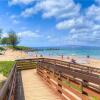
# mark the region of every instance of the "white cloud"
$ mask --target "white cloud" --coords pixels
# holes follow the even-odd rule
[[[25,4],[26,5],[31,3],[35,0],[11,0],[7,3],[9,3],[9,5],[13,5],[20,4]]]
[[[88,44],[91,45],[99,45],[100,43],[100,6],[93,5],[91,6],[87,9],[85,10],[84,14],[81,13],[77,15],[77,17],[72,16],[74,17],[67,19],[63,20],[65,21],[58,22],[56,26],[58,30],[59,29],[65,29],[69,31],[67,32],[68,34],[66,37],[66,43],[76,44],[80,44],[78,43],[88,45]]]
[[[80,15],[81,16],[70,18],[71,19],[67,19],[63,21],[57,23],[56,26],[57,29],[66,29],[79,28],[88,28],[92,27],[93,24],[94,23],[88,20],[84,18],[86,17],[84,17]]]
[[[11,15],[10,17],[11,21],[15,24],[19,24],[21,22],[18,18],[20,17],[16,15]]]
[[[53,36],[49,38],[49,37],[48,35],[47,41],[52,44],[55,44],[60,46],[61,45],[68,45],[66,44],[71,45],[69,44],[73,45],[77,44],[75,45],[81,45],[79,44],[84,45],[84,44],[86,45],[90,44],[88,45],[95,45],[100,44],[100,34],[99,36],[98,32],[94,31],[97,33],[90,33],[92,34],[86,33],[82,32],[84,33],[72,33],[68,35],[67,34],[63,36],[57,37],[58,36]]]
[[[66,20],[61,22],[56,25],[57,28],[60,29],[69,29],[74,27],[75,25],[75,20],[73,19],[69,20]]]
[[[13,21],[14,24],[19,24],[21,22],[15,19]]]
[[[86,14],[86,15],[89,20],[93,20],[99,22],[100,22],[100,6],[93,5],[87,9]]]
[[[17,35],[21,38],[37,38],[42,36],[37,33],[38,32],[33,32],[29,30],[25,30],[27,31],[18,32]],[[3,37],[7,37],[9,35],[7,33],[3,33],[2,36]]]
[[[38,33],[30,31],[31,30],[27,30],[22,32],[17,33],[19,37],[24,38],[37,38],[41,36],[38,34]]]
[[[34,10],[34,8],[32,6],[31,8],[27,8],[26,10],[21,13],[21,16],[25,17],[29,17],[36,13],[38,11]]]
[[[70,30],[70,34],[66,37],[66,41],[67,40],[66,42],[67,44],[67,41],[68,41],[74,44],[77,43],[75,44],[79,43],[83,43],[88,44],[89,42],[90,45],[95,44],[95,45],[98,44],[99,46],[100,42],[100,25],[98,25],[94,24],[91,28],[79,28]]]
[[[42,13],[42,16],[45,18],[53,17],[60,18],[67,18],[72,17],[78,15],[80,8],[80,6],[75,4],[73,0],[58,0],[60,1],[56,0],[42,0],[39,2],[37,1],[36,5],[30,8],[25,9],[25,11],[23,11],[21,15],[25,16],[29,16],[27,17],[31,16],[39,11],[43,12]]]
[[[67,34],[66,35],[66,40],[65,38],[66,43],[71,44],[82,44],[89,45],[87,44],[92,45],[99,45],[100,43],[100,24],[95,22],[94,19],[87,19],[87,17],[85,16],[79,16],[78,18],[74,19],[69,19],[61,22],[56,25],[57,28],[60,29],[64,29],[68,30]]]
[[[8,34],[7,33],[3,33],[2,36],[3,37],[8,37]]]
[[[48,39],[50,39],[51,41],[52,37],[53,36],[48,35],[47,38]]]
[[[12,15],[11,14],[10,19],[14,19],[18,17],[16,15]]]
[[[81,9],[80,10],[80,5],[75,4],[74,1],[75,0],[38,0],[29,0],[28,2],[35,1],[36,1],[36,4],[33,6],[29,8],[27,8],[23,11],[21,12],[21,16],[28,17],[32,16],[37,13],[40,12],[41,12],[43,18],[49,18],[53,17],[60,20],[57,20],[56,28],[62,30],[64,29],[68,31],[67,34],[66,38],[62,37],[62,41],[66,41],[66,44],[69,40],[69,43],[88,43],[88,42],[100,44],[100,8],[99,4],[98,6],[94,4],[91,6],[85,9],[83,13]],[[60,41],[60,39],[59,38],[51,39],[50,35],[49,37],[48,35],[46,39],[47,39],[54,42],[55,41]],[[96,0],[96,2],[100,3],[100,0]],[[21,0],[21,2],[24,1],[24,2],[26,1],[27,2],[27,0]],[[33,33],[33,37],[35,35],[38,37],[35,33]],[[28,33],[32,33],[28,31],[29,32],[25,32],[24,34]],[[29,36],[31,37],[30,34]],[[13,16],[12,17],[13,19]]]
[[[97,25],[94,25],[93,30],[100,30],[100,25],[99,24],[95,24]]]

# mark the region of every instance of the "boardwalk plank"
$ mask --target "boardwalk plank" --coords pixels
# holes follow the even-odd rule
[[[23,85],[24,92],[25,100],[61,100],[59,96],[54,93],[49,87],[44,84],[44,83],[37,74],[36,71],[37,70],[32,69],[30,70],[25,70],[21,71],[21,73]]]

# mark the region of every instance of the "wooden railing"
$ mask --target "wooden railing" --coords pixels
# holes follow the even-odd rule
[[[15,94],[16,80],[16,75],[17,71],[25,69],[35,68],[33,66],[35,61],[35,63],[37,67],[37,73],[41,76],[42,76],[41,78],[46,81],[49,86],[51,87],[66,100],[69,98],[72,100],[89,100],[90,97],[95,97],[98,99],[96,100],[100,100],[100,69],[82,65],[78,64],[75,64],[64,61],[59,60],[55,59],[43,58],[37,58],[33,59],[22,59],[16,60],[16,64],[13,67],[9,75],[7,80],[0,91],[0,100],[15,100],[14,98]]]
[[[76,68],[76,69],[79,69],[90,73],[99,73],[100,74],[100,68],[95,68],[91,66],[91,67],[90,66],[82,65],[82,64],[78,64],[78,63],[71,63],[66,61],[62,61],[57,59],[50,59],[50,58],[42,58],[42,60],[46,61],[46,62],[49,62],[57,65],[58,64],[58,65],[62,65],[66,67],[74,68],[75,69]],[[41,58],[40,58],[41,59]]]
[[[16,60],[16,65],[18,70],[23,70],[32,69],[36,68],[36,62],[38,62],[34,59],[26,59],[22,60]],[[38,60],[38,59],[37,58],[37,60]]]
[[[15,93],[16,81],[16,75],[17,69],[16,68],[16,64],[15,64],[12,69],[6,81],[3,86],[0,90],[0,100],[14,100]]]
[[[17,84],[16,83],[17,79],[16,81],[17,77],[17,71],[25,69],[29,69],[32,68],[30,69],[34,68],[33,65],[37,63],[33,63],[37,61],[37,58],[36,60],[34,59],[22,59],[24,60],[20,59],[20,60],[16,60],[16,62],[12,69],[11,68],[11,72],[10,72],[6,81],[0,90],[0,100],[15,100],[15,96],[16,86]]]
[[[93,73],[100,74],[100,68],[95,68],[91,66],[92,67],[84,65],[76,63],[74,63],[74,64],[69,62],[56,59],[46,58],[35,58],[33,59],[22,59],[16,60],[19,64],[20,62],[24,64],[21,65],[25,64],[25,62],[29,62],[30,63],[34,62],[43,61],[43,60],[50,63],[63,66],[68,67],[75,69],[75,68],[89,73]]]
[[[100,100],[100,69],[95,69],[94,71],[94,69],[90,67],[77,64],[73,64],[68,62],[60,61],[61,60],[49,59],[46,58],[42,59],[38,62],[37,72],[41,77],[42,75],[43,80],[44,80],[54,89],[64,98],[65,98],[65,100],[69,98],[72,100],[90,100],[90,98],[97,98],[97,100]]]

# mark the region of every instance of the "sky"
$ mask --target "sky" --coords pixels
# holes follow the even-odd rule
[[[7,36],[7,32],[10,30],[14,30],[19,37],[20,37],[20,41],[19,45],[29,46],[33,47],[48,46],[56,46],[75,45],[79,45],[96,46],[100,46],[100,0],[0,0],[0,28],[3,29],[3,33],[2,36],[5,37]]]

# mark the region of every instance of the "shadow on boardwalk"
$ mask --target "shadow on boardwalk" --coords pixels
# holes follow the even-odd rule
[[[15,100],[25,100],[24,92],[22,80],[21,71],[18,71],[17,74],[17,84],[16,91]]]

